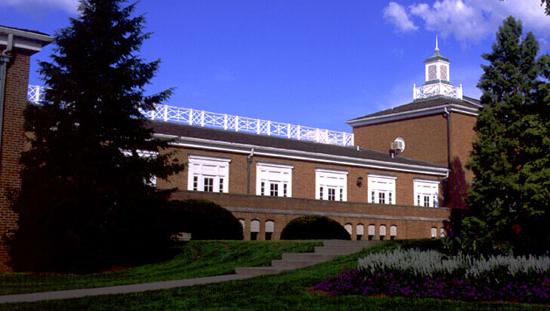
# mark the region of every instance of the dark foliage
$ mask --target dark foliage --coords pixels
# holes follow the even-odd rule
[[[467,202],[472,214],[464,219],[461,244],[464,251],[479,253],[500,253],[513,251],[517,253],[544,253],[550,249],[550,231],[548,227],[550,220],[550,126],[550,56],[545,55],[538,57],[539,46],[533,34],[529,33],[522,39],[522,23],[509,16],[499,30],[491,52],[482,56],[490,63],[482,67],[484,72],[478,85],[483,92],[481,99],[482,107],[475,128],[477,135],[469,165],[475,177]]]
[[[147,63],[137,55],[142,43],[150,35],[142,33],[144,16],[133,17],[134,5],[124,6],[124,0],[86,0],[81,2],[78,17],[71,19],[71,25],[56,34],[56,45],[51,62],[42,62],[40,72],[48,89],[42,106],[27,106],[25,130],[33,134],[30,140],[30,150],[22,155],[22,187],[14,202],[13,208],[19,215],[18,230],[9,236],[9,247],[15,270],[52,271],[90,271],[107,265],[124,263],[141,259],[168,245],[169,233],[163,228],[161,210],[171,192],[158,190],[148,182],[154,177],[165,178],[183,168],[170,160],[170,155],[162,153],[152,156],[142,156],[141,151],[160,152],[168,143],[154,139],[141,111],[153,109],[154,105],[166,99],[170,92],[165,91],[152,96],[144,96],[144,88],[152,78],[159,65],[159,61]]]
[[[186,200],[184,201],[170,201],[168,204],[169,208],[165,224],[172,233],[185,232],[190,233],[193,240],[243,240],[243,230],[240,223],[231,212],[212,202],[204,200]]]
[[[281,234],[281,240],[298,240],[321,239],[333,239],[350,240],[351,238],[348,232],[337,222],[327,217],[321,216],[304,216],[292,220],[285,226]]]
[[[343,295],[347,294],[372,296],[381,295],[412,297],[427,297],[443,299],[474,301],[503,301],[547,303],[550,299],[550,278],[541,275],[526,279],[493,280],[489,278],[475,279],[467,278],[458,275],[448,276],[420,277],[399,272],[382,272],[368,273],[358,270],[347,270],[333,278],[324,281],[315,285],[315,289],[337,295]]]

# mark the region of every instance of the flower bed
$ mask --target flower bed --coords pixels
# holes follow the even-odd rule
[[[405,250],[398,249],[390,252],[372,254],[359,260],[358,269],[345,271],[339,275],[315,285],[315,289],[338,295],[348,294],[402,296],[409,297],[425,297],[483,301],[497,300],[502,301],[535,302],[550,303],[550,257],[526,257],[496,256],[478,259],[468,256],[447,256],[435,251]]]

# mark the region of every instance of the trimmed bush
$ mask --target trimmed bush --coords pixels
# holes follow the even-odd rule
[[[243,231],[240,223],[231,212],[212,202],[204,200],[186,200],[184,201],[170,201],[168,204],[167,223],[169,224],[171,232],[175,233],[182,232],[186,232],[191,233],[191,240],[243,240]]]
[[[299,240],[322,239],[331,239],[350,240],[351,238],[348,232],[337,222],[327,217],[321,216],[304,216],[292,220],[286,225],[281,234],[281,240]]]

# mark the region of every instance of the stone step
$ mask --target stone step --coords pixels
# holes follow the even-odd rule
[[[275,274],[280,273],[284,271],[290,270],[293,268],[271,267],[237,267],[239,268],[235,268],[235,273],[239,275],[246,275],[250,276],[263,275]]]
[[[344,248],[335,248],[325,247],[315,248],[315,254],[332,255],[339,256],[344,255],[348,255],[356,253],[362,250],[363,248],[364,247]]]
[[[282,260],[291,261],[320,261],[329,260],[335,257],[337,256],[335,255],[331,254],[327,254],[305,253],[284,253],[282,256]]]
[[[284,268],[295,269],[307,267],[318,263],[320,261],[314,260],[297,260],[293,261],[285,260],[273,260],[272,263],[272,267],[279,268]]]

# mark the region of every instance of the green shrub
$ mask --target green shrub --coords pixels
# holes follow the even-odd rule
[[[281,234],[281,240],[297,240],[320,239],[333,239],[350,240],[351,238],[348,232],[337,222],[329,218],[322,216],[304,216],[292,220],[286,225]]]
[[[191,233],[192,240],[243,240],[243,231],[240,223],[231,212],[212,202],[204,200],[187,200],[183,201],[171,201],[168,203],[167,222],[172,233],[185,232]]]

